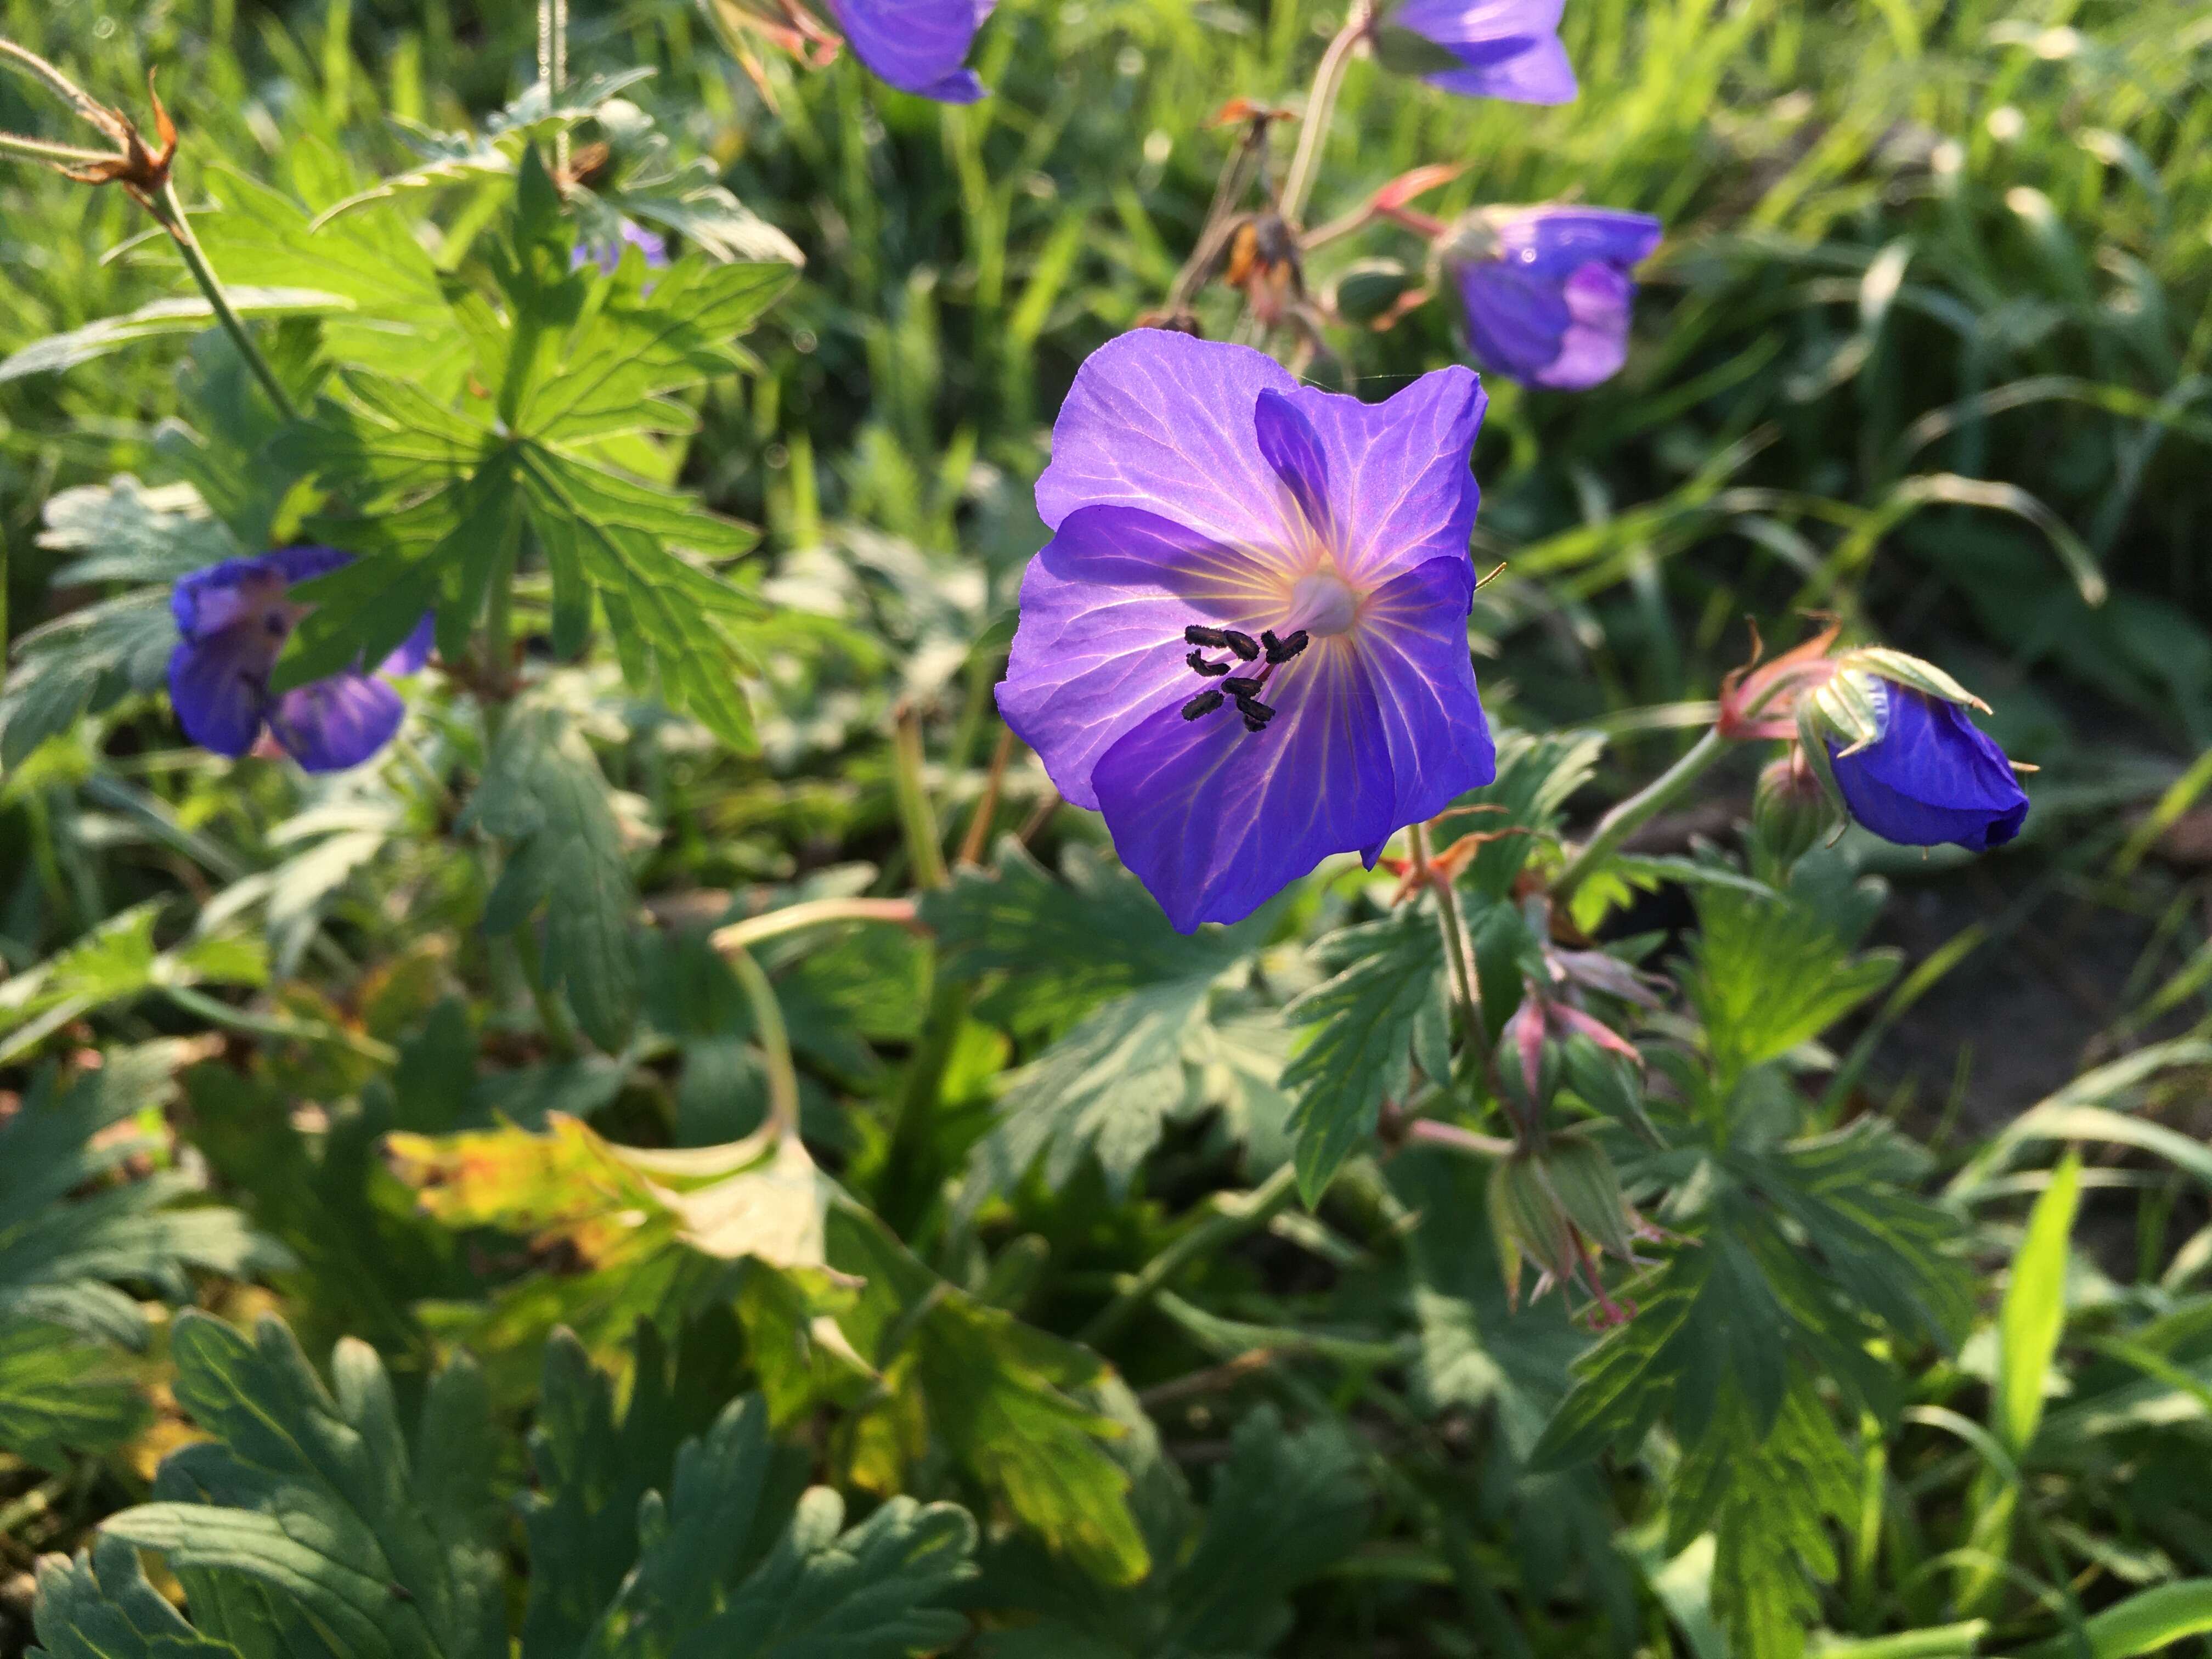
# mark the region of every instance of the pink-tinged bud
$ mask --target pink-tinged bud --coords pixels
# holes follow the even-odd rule
[[[1534,1262],[1540,1274],[1534,1295],[1581,1282],[1595,1299],[1594,1322],[1601,1327],[1623,1322],[1634,1315],[1633,1306],[1613,1301],[1605,1288],[1597,1262],[1608,1255],[1631,1265],[1641,1265],[1632,1251],[1637,1239],[1658,1236],[1627,1202],[1609,1158],[1597,1142],[1572,1129],[1552,1133],[1535,1147],[1523,1146],[1493,1167],[1489,1194],[1492,1228],[1509,1299],[1517,1305],[1522,1261]]]
[[[1829,654],[1841,630],[1833,623],[1794,649],[1761,665],[1759,659],[1764,649],[1754,626],[1753,660],[1725,677],[1721,691],[1718,728],[1723,737],[1734,740],[1780,740],[1796,736],[1799,699],[1833,678],[1838,665]]]
[[[1754,799],[1753,823],[1753,842],[1762,862],[1784,871],[1840,825],[1841,818],[1832,796],[1799,745],[1793,744],[1786,754],[1768,764],[1760,774]]]

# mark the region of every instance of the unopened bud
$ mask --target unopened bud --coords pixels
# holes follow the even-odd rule
[[[1522,1261],[1532,1260],[1547,1281],[1565,1284],[1578,1262],[1576,1242],[1565,1209],[1539,1166],[1536,1154],[1523,1149],[1496,1163],[1492,1172],[1488,1197],[1493,1232],[1509,1300],[1517,1303]]]
[[[1633,1237],[1638,1223],[1626,1202],[1611,1160],[1597,1143],[1575,1130],[1553,1133],[1537,1159],[1569,1223],[1600,1249],[1626,1261],[1632,1260]]]
[[[1793,744],[1787,754],[1767,765],[1759,776],[1753,811],[1753,841],[1762,863],[1785,871],[1833,830],[1839,820],[1835,804],[1799,746]]]
[[[1417,278],[1396,260],[1386,258],[1364,258],[1354,263],[1336,278],[1327,295],[1329,308],[1347,324],[1370,328],[1390,319],[1401,309],[1401,302],[1419,286]]]

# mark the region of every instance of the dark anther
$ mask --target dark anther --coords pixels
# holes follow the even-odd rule
[[[1233,630],[1222,630],[1223,641],[1239,658],[1248,661],[1255,659],[1260,655],[1260,647],[1249,635]]]
[[[1264,630],[1260,636],[1260,641],[1270,661],[1274,660],[1274,653],[1278,650],[1280,642],[1273,630]]]
[[[1182,706],[1182,715],[1187,720],[1195,720],[1212,712],[1222,705],[1225,699],[1220,691],[1209,690],[1194,696]]]
[[[1243,714],[1243,723],[1248,732],[1255,733],[1264,731],[1267,725],[1267,720],[1248,711]]]
[[[1267,660],[1273,665],[1289,661],[1304,650],[1310,642],[1310,635],[1305,629],[1298,629],[1286,639],[1276,641],[1272,634],[1263,636],[1267,643]]]
[[[1231,665],[1228,662],[1212,662],[1204,658],[1199,650],[1194,649],[1188,654],[1186,660],[1193,671],[1202,676],[1212,678],[1227,674]]]
[[[1195,647],[1219,648],[1231,644],[1231,636],[1223,630],[1196,624],[1186,626],[1184,632],[1186,642]]]
[[[1261,682],[1256,678],[1232,677],[1223,680],[1220,689],[1229,696],[1241,700],[1253,696],[1259,690]]]
[[[1248,695],[1237,699],[1237,708],[1249,721],[1256,719],[1263,724],[1273,718],[1277,711],[1273,708]]]

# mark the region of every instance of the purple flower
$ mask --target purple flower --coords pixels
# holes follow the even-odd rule
[[[1558,104],[1573,100],[1578,91],[1575,73],[1557,33],[1564,0],[1405,0],[1381,15],[1377,26],[1387,61],[1392,35],[1414,37],[1418,50],[1410,56],[1427,82],[1453,93],[1538,104]]]
[[[1829,744],[1832,772],[1850,811],[1865,828],[1887,841],[1912,847],[1952,843],[1978,853],[2008,842],[2018,834],[2030,805],[2003,752],[1953,702],[1870,675],[1866,679],[1881,729],[1879,738],[1854,751],[1832,739]]]
[[[1083,365],[1054,428],[1052,461],[1036,489],[1039,513],[1055,535],[1029,565],[1000,709],[1072,803],[1102,811],[1122,860],[1147,884],[1179,930],[1240,919],[1330,854],[1358,850],[1371,867],[1389,836],[1495,776],[1495,752],[1476,690],[1466,629],[1476,580],[1468,548],[1480,494],[1468,460],[1486,400],[1475,375],[1459,367],[1431,373],[1380,405],[1305,387],[1261,352],[1173,332],[1142,329],[1108,343]]]
[[[572,270],[581,269],[586,263],[594,264],[604,273],[611,276],[619,267],[626,246],[640,248],[647,269],[665,269],[669,263],[666,240],[626,218],[621,221],[617,236],[603,242],[582,242],[573,251]]]
[[[398,694],[381,679],[353,669],[272,696],[268,677],[292,629],[308,608],[288,597],[290,586],[349,564],[351,556],[327,547],[302,544],[254,558],[230,559],[181,577],[173,587],[172,611],[182,638],[170,657],[168,677],[173,702],[187,738],[216,753],[238,758],[252,749],[265,724],[278,744],[310,773],[342,770],[363,763],[392,738],[405,712]],[[378,668],[380,675],[411,674],[424,665],[431,645],[431,619],[426,616],[408,639]]]
[[[990,14],[996,0],[826,0],[827,7],[860,60],[876,76],[901,90],[949,103],[965,104],[980,100],[987,90],[973,72],[963,66],[975,37]]]
[[[1443,246],[1443,259],[1460,286],[1473,345],[1486,366],[1524,383],[1562,390],[1583,390],[1613,375],[1624,363],[1635,285],[1629,271],[1656,248],[1663,228],[1657,220],[1644,214],[1593,208],[1540,206],[1479,210],[1455,226]]]

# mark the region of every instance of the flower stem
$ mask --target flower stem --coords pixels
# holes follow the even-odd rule
[[[11,40],[0,36],[0,61],[9,62],[43,82],[71,106],[75,113],[106,129],[101,118],[108,113],[52,64]]]
[[[1486,1052],[1488,1035],[1474,975],[1467,933],[1454,882],[1448,877],[1427,881],[1437,896],[1440,924],[1448,955],[1454,992],[1468,1042],[1479,1055]],[[1426,824],[1416,823],[1410,827],[1415,867],[1425,877],[1431,876],[1431,859]]]
[[[1482,1134],[1443,1121],[1432,1119],[1415,1119],[1405,1127],[1407,1139],[1425,1141],[1470,1155],[1495,1159],[1510,1157],[1516,1149],[1515,1141]]]
[[[1636,794],[1621,802],[1605,815],[1587,842],[1577,848],[1553,882],[1551,894],[1555,903],[1565,904],[1583,881],[1612,856],[1635,830],[1678,799],[1722,757],[1728,745],[1716,726],[1661,776]]]
[[[1243,1194],[1224,1195],[1216,1200],[1215,1213],[1181,1237],[1154,1257],[1079,1334],[1078,1341],[1094,1347],[1112,1336],[1163,1289],[1169,1280],[1193,1261],[1264,1226],[1289,1204],[1297,1190],[1295,1164],[1285,1163],[1259,1187]]]
[[[539,33],[538,52],[540,76],[547,88],[549,113],[565,87],[567,69],[568,0],[540,0],[538,13]],[[570,160],[570,139],[566,129],[556,129],[554,140],[556,178],[564,183],[568,179]]]
[[[1299,141],[1277,209],[1282,218],[1295,228],[1299,225],[1316,180],[1334,106],[1350,58],[1368,32],[1371,18],[1370,0],[1352,0],[1345,23],[1324,53],[1308,97]]]
[[[767,1060],[769,1094],[769,1122],[780,1139],[798,1134],[799,1125],[799,1093],[788,1032],[773,984],[750,953],[740,948],[726,952],[750,1005]]]
[[[981,866],[988,848],[989,834],[998,808],[1005,773],[1012,756],[1016,738],[1011,727],[1002,727],[988,769],[985,787],[963,837],[957,861],[960,866]]]
[[[298,407],[239,317],[191,228],[172,185],[164,182],[160,196],[149,204],[158,222],[170,236],[214,313],[280,414],[289,422],[300,419]]]
[[[944,857],[939,828],[924,783],[924,762],[919,715],[908,706],[901,706],[894,723],[894,779],[898,810],[917,888],[938,890],[948,885],[950,878]]]
[[[0,132],[0,155],[10,155],[62,166],[80,167],[97,164],[115,159],[111,154],[70,145],[53,143],[15,133]]]
[[[734,922],[714,932],[709,941],[717,951],[737,954],[764,941],[815,927],[848,921],[880,921],[922,931],[911,899],[830,898],[803,902]]]

